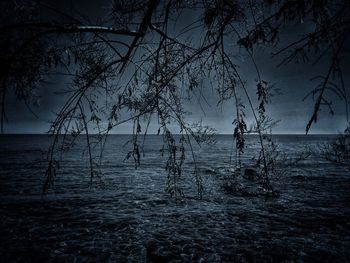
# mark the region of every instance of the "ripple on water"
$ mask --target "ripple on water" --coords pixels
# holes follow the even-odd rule
[[[107,150],[101,169],[104,177],[100,183],[96,177],[94,185],[89,188],[89,170],[74,151],[63,164],[54,189],[47,196],[40,195],[45,165],[30,166],[31,161],[40,159],[47,142],[34,141],[35,147],[24,137],[18,139],[15,146],[0,147],[0,190],[0,244],[0,253],[4,261],[93,262],[195,262],[310,261],[333,261],[345,262],[350,260],[350,181],[346,170],[314,159],[287,170],[278,178],[272,178],[273,186],[281,192],[280,198],[235,196],[225,194],[222,188],[223,177],[234,174],[229,165],[230,142],[228,137],[219,137],[216,146],[197,148],[199,172],[203,179],[205,190],[203,201],[192,198],[172,199],[164,192],[167,174],[164,170],[166,159],[159,155],[160,142],[153,136],[150,143],[157,150],[148,150],[139,169],[135,170],[133,162],[122,163],[127,151],[115,136]],[[283,138],[279,138],[282,149],[286,149],[296,155],[303,144],[315,144],[317,140],[306,141]],[[195,197],[195,180],[186,180],[184,186],[186,197]],[[184,168],[184,178],[193,178],[193,163],[188,159]],[[238,183],[246,187],[255,188],[254,182],[240,178]],[[255,155],[253,141],[248,140],[252,147],[247,149],[247,156],[251,157]],[[24,159],[18,157],[23,149],[32,156]]]

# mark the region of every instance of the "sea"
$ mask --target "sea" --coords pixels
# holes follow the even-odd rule
[[[270,184],[279,195],[264,195],[259,180],[243,177],[245,169],[260,170],[255,161],[259,156],[260,148],[257,136],[247,136],[240,172],[236,170],[237,160],[232,135],[216,135],[213,143],[198,145],[192,140],[192,151],[187,146],[181,175],[178,180],[182,194],[171,196],[167,191],[168,173],[166,166],[168,159],[167,152],[163,150],[163,136],[151,135],[140,137],[141,153],[140,164],[136,166],[133,158],[126,158],[133,145],[127,142],[132,139],[132,135],[110,135],[107,139],[102,153],[97,143],[92,149],[93,156],[103,155],[94,166],[94,176],[91,181],[85,135],[80,135],[71,149],[56,153],[59,164],[54,182],[48,192],[42,192],[47,164],[45,158],[53,138],[47,135],[0,135],[0,262],[217,262],[350,262],[350,173],[347,167],[325,160],[320,153],[325,145],[335,139],[335,135],[272,135],[276,147],[273,152],[275,172],[270,174]],[[200,178],[203,186],[202,199],[198,198],[196,178]],[[237,186],[237,192],[224,190],[228,181]],[[180,144],[180,136],[175,136],[176,143]]]

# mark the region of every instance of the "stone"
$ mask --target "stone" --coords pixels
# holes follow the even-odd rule
[[[246,179],[251,180],[255,180],[259,178],[258,174],[255,170],[250,168],[246,168],[244,171],[244,173],[243,177]]]

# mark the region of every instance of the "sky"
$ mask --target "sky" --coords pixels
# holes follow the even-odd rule
[[[313,101],[309,98],[303,102],[303,97],[316,86],[317,82],[310,80],[315,76],[327,73],[327,63],[319,63],[314,65],[310,62],[305,64],[290,63],[286,66],[277,67],[282,58],[271,58],[271,50],[263,47],[259,47],[254,50],[254,56],[263,79],[273,84],[281,90],[281,94],[273,97],[272,103],[267,106],[267,112],[274,119],[280,121],[273,131],[274,133],[303,134],[307,123],[313,111]],[[37,117],[30,113],[24,104],[16,100],[13,94],[9,96],[6,105],[8,120],[4,129],[5,133],[47,133],[51,121],[59,110],[65,100],[54,94],[65,86],[68,80],[63,77],[50,78],[50,84],[45,84],[40,88],[41,104],[40,108],[33,108]],[[235,110],[229,101],[217,107],[218,97],[209,85],[205,85],[203,92],[209,103],[202,101],[193,100],[184,104],[185,109],[191,112],[187,119],[190,123],[199,121],[214,128],[219,134],[232,134],[233,127],[232,122],[235,117]],[[320,134],[326,134],[342,132],[346,126],[345,101],[332,97],[335,113],[332,117],[326,108],[322,108],[318,122],[312,126],[311,133]],[[76,0],[71,3],[73,12],[82,16],[90,17],[92,24],[109,8],[109,1],[90,1]],[[252,96],[254,96],[257,76],[251,60],[246,56],[242,56],[238,61],[240,73],[247,82],[247,86]],[[282,44],[287,43],[295,36],[299,36],[308,31],[307,26],[298,24],[288,26],[281,36]],[[350,74],[349,55],[343,58],[344,81],[347,87],[350,82]],[[70,13],[70,0],[59,1],[47,0],[46,2]],[[132,133],[132,123],[127,123],[115,129],[115,133]],[[155,133],[158,129],[157,124],[152,122],[150,131]],[[193,14],[189,12],[182,20],[192,19]]]

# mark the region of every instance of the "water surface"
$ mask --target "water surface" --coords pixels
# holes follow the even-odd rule
[[[194,147],[196,162],[203,180],[205,192],[202,200],[196,200],[195,183],[193,179],[193,161],[188,151],[183,174],[183,189],[186,198],[176,200],[165,193],[167,173],[164,169],[167,157],[161,155],[162,142],[159,136],[147,136],[140,167],[136,169],[133,161],[123,161],[131,146],[123,144],[131,137],[127,135],[111,135],[107,142],[101,167],[101,178],[96,177],[90,187],[88,160],[83,153],[85,138],[79,138],[76,147],[62,157],[61,166],[53,189],[47,195],[41,195],[46,164],[42,161],[50,141],[47,135],[5,135],[0,137],[0,253],[3,262],[224,262],[284,262],[303,262],[307,261],[324,262],[350,262],[350,173],[343,167],[329,163],[314,155],[291,168],[285,163],[279,163],[280,175],[272,178],[272,186],[280,192],[280,197],[229,195],[222,188],[225,177],[232,175],[232,136],[217,136],[215,145]],[[288,158],[297,156],[307,148],[312,148],[332,138],[331,136],[280,136],[274,136],[281,152],[287,154]],[[252,158],[258,154],[257,137],[249,136],[244,157],[245,163],[252,164]],[[255,184],[240,179],[242,184]]]

